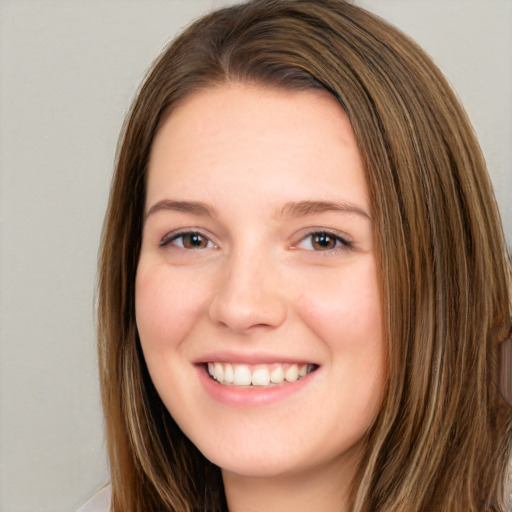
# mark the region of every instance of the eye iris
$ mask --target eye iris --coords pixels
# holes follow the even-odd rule
[[[198,249],[205,248],[207,244],[206,238],[201,235],[197,233],[192,233],[183,236],[183,244],[185,248],[190,249]]]
[[[336,242],[335,238],[327,233],[319,233],[312,236],[312,246],[317,250],[325,250],[334,249]]]

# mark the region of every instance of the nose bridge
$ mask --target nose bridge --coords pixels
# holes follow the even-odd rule
[[[218,281],[214,296],[210,308],[210,316],[215,322],[219,322],[235,332],[243,332],[255,326],[271,326],[276,327],[282,323],[286,315],[286,306],[284,297],[280,294],[277,264],[269,252],[251,244],[243,248],[235,250],[227,258]]]

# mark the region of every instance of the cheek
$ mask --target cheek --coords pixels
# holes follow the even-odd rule
[[[372,259],[358,261],[347,267],[320,278],[310,280],[302,285],[301,308],[301,316],[321,334],[334,350],[338,344],[351,345],[355,348],[363,349],[369,345],[382,345],[382,309],[376,270]]]
[[[355,410],[372,422],[380,406],[385,387],[387,371],[387,359],[382,327],[382,307],[376,270],[372,260],[366,261],[362,260],[335,273],[327,279],[311,281],[309,286],[303,288],[301,315],[304,320],[323,342],[330,354],[330,363],[337,389],[345,390],[343,394],[347,410]]]
[[[135,297],[136,322],[140,338],[144,349],[164,350],[170,346],[179,343],[191,327],[201,307],[201,295],[199,290],[195,290],[186,280],[177,280],[165,265],[157,265],[147,268],[142,261],[137,271]]]

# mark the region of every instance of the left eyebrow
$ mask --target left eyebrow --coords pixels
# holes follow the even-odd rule
[[[368,211],[352,203],[344,201],[301,201],[299,202],[289,202],[284,205],[277,214],[278,217],[290,217],[305,216],[313,214],[333,211],[334,212],[347,213],[359,215],[371,221],[371,216]]]
[[[145,220],[151,215],[160,211],[175,211],[189,213],[195,215],[213,217],[216,213],[213,207],[205,203],[190,201],[179,201],[167,199],[164,199],[151,206],[145,216]]]

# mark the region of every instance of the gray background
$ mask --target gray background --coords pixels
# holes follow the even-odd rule
[[[226,0],[0,0],[0,512],[71,512],[108,478],[96,370],[94,319],[94,296],[97,250],[112,169],[117,136],[132,97],[147,68],[164,44],[191,20]],[[390,20],[418,40],[440,65],[466,106],[484,150],[500,204],[508,240],[512,242],[512,0],[358,0],[359,4]]]

